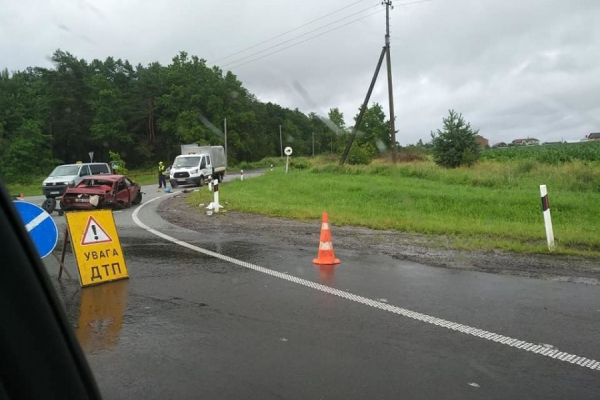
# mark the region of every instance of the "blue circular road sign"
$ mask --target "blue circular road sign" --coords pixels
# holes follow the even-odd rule
[[[53,251],[58,241],[58,230],[55,222],[50,215],[39,206],[23,201],[15,201],[14,204],[28,232],[36,247],[41,258],[45,257]]]

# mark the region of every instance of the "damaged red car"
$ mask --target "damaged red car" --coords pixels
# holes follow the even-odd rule
[[[60,201],[62,211],[81,210],[89,210],[103,208],[123,208],[141,203],[142,199],[141,187],[130,179],[123,175],[93,175],[85,178],[76,186],[72,188],[67,188]]]

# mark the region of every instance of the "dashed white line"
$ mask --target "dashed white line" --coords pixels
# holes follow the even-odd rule
[[[358,303],[387,311],[423,322],[453,330],[518,349],[527,351],[565,362],[570,362],[582,367],[600,371],[600,362],[595,360],[564,352],[546,353],[541,350],[547,347],[515,339],[510,337],[442,319],[377,301],[317,283],[240,260],[196,246],[167,235],[148,226],[139,219],[138,214],[141,209],[152,202],[174,194],[172,193],[149,200],[134,210],[132,217],[133,221],[143,229],[161,238],[189,249],[245,268],[330,294]],[[578,359],[578,362],[570,361]]]

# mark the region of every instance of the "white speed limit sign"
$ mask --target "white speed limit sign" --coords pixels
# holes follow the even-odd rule
[[[292,148],[288,146],[284,150],[284,154],[288,156],[292,155]]]

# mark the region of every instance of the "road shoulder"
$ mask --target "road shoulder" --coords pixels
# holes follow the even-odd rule
[[[520,254],[498,251],[473,251],[449,249],[439,245],[450,239],[444,237],[437,237],[405,232],[381,231],[361,227],[337,226],[332,222],[333,243],[335,248],[384,254],[397,259],[408,260],[431,266],[452,269],[478,271],[584,284],[600,285],[600,260],[571,256]],[[159,215],[170,223],[205,234],[219,233],[219,235],[244,236],[266,240],[279,241],[288,245],[318,248],[320,221],[307,222],[236,212],[228,212],[218,215],[208,216],[202,213],[196,208],[185,203],[185,195],[167,199],[161,203],[157,210]]]

